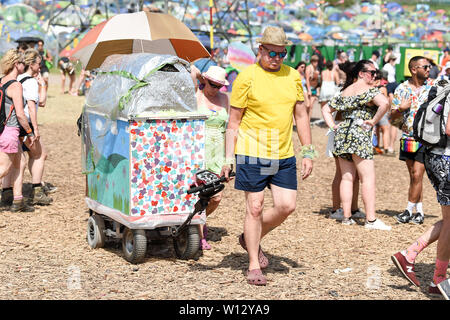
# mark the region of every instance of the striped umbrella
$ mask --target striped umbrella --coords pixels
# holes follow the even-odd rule
[[[73,51],[72,56],[80,60],[83,65],[86,69],[92,69],[100,67],[105,58],[113,54],[150,53],[175,55],[190,62],[194,61],[200,58],[210,56],[208,52],[187,26],[173,16],[167,14],[143,12],[120,14],[115,16],[97,25],[86,34]]]

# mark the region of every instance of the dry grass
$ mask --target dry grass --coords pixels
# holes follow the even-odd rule
[[[407,198],[408,180],[406,166],[396,158],[376,156],[377,186],[377,212],[384,221],[393,225],[393,231],[366,231],[362,225],[345,227],[327,217],[331,199],[330,184],[334,174],[334,160],[324,156],[326,143],[325,128],[313,127],[313,139],[322,156],[316,161],[313,175],[299,184],[296,212],[263,240],[262,245],[271,261],[266,273],[269,281],[267,287],[254,287],[246,284],[244,275],[248,262],[247,256],[238,243],[237,238],[243,227],[244,195],[230,185],[226,189],[222,205],[208,220],[212,250],[204,252],[197,260],[185,261],[176,260],[171,244],[150,247],[145,263],[135,266],[123,260],[121,247],[112,245],[102,249],[90,250],[85,239],[88,214],[84,201],[84,177],[81,173],[80,154],[80,140],[77,135],[76,120],[82,108],[83,98],[59,94],[59,79],[52,77],[47,106],[39,111],[39,122],[42,128],[42,138],[50,153],[44,178],[60,188],[54,195],[54,203],[47,207],[38,207],[35,213],[0,212],[0,299],[321,299],[434,299],[425,292],[433,272],[436,250],[435,243],[426,249],[417,260],[417,274],[423,284],[421,288],[414,288],[403,278],[390,261],[390,256],[410,243],[440,218],[440,209],[428,179],[424,178],[424,207],[426,211],[425,223],[421,226],[395,224],[391,216],[404,210]],[[349,272],[335,273],[336,268],[341,270],[351,268]],[[267,206],[272,202],[267,191]],[[28,174],[24,182],[31,181]],[[295,136],[295,142],[298,149],[298,140]]]

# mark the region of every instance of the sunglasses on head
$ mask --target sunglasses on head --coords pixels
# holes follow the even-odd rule
[[[424,70],[431,69],[431,65],[424,65],[422,66],[415,66],[418,68],[423,68]]]
[[[264,49],[268,51],[269,57],[274,58],[278,55],[280,58],[284,58],[287,54],[287,51],[279,52],[274,51],[270,50],[264,46],[262,46]]]
[[[212,83],[212,82],[208,80],[209,85],[213,88],[217,89],[221,89],[223,86],[223,85]]]

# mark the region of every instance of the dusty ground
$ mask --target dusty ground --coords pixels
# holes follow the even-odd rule
[[[171,244],[150,247],[146,260],[140,265],[132,265],[123,259],[120,245],[110,245],[105,248],[93,250],[88,247],[86,240],[86,225],[88,214],[84,200],[84,177],[81,173],[80,152],[80,140],[77,134],[76,123],[84,98],[59,94],[59,78],[52,78],[47,107],[39,111],[42,138],[50,153],[46,168],[45,179],[60,188],[53,196],[55,202],[47,207],[38,207],[35,213],[0,212],[0,299],[299,299],[437,299],[427,294],[427,285],[432,278],[437,244],[430,245],[417,259],[416,271],[422,283],[422,288],[415,288],[401,276],[390,260],[390,255],[405,247],[440,218],[440,210],[428,178],[424,179],[424,207],[426,211],[425,223],[421,226],[395,224],[392,216],[404,210],[407,198],[408,180],[405,164],[394,157],[375,156],[377,178],[377,212],[380,218],[394,227],[391,232],[365,230],[362,225],[346,227],[326,217],[330,207],[330,184],[334,174],[334,160],[324,156],[326,142],[325,129],[316,126],[312,128],[314,143],[322,155],[315,163],[313,174],[305,181],[300,182],[296,210],[281,226],[263,240],[262,245],[271,261],[266,273],[269,281],[267,287],[255,287],[246,284],[244,273],[248,263],[247,255],[238,243],[237,236],[242,232],[244,203],[244,194],[228,186],[221,206],[208,220],[212,250],[204,252],[197,260],[185,261],[176,260]],[[271,204],[270,193],[267,193],[267,205]],[[28,173],[24,183],[31,182]],[[346,269],[351,268],[348,272],[337,272]],[[298,139],[294,137],[295,142],[298,149]]]

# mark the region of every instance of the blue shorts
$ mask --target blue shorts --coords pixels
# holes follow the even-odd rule
[[[294,156],[289,158],[277,160],[278,159],[265,159],[240,155],[236,155],[236,166],[235,189],[251,192],[260,192],[266,187],[270,188],[270,184],[272,184],[282,188],[297,190],[297,180],[296,159]]]

